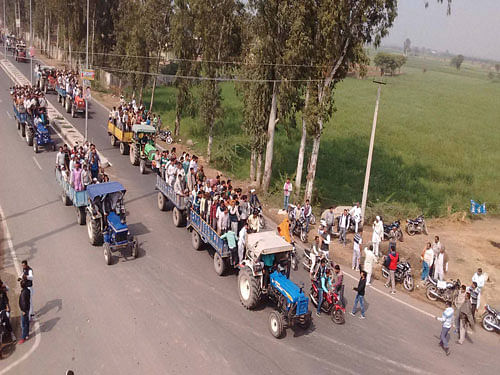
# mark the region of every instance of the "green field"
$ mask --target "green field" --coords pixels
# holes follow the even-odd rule
[[[498,210],[500,174],[500,104],[500,83],[489,80],[485,68],[464,63],[460,72],[449,66],[447,62],[428,58],[411,57],[399,76],[386,77],[387,84],[382,90],[369,196],[370,205],[393,216],[415,214],[422,211],[428,215],[441,216],[451,212],[467,210],[471,199],[489,202],[488,207]],[[322,208],[331,204],[348,204],[361,199],[367,153],[377,86],[369,79],[349,78],[339,84],[336,93],[336,112],[327,125],[322,139],[316,184],[316,197]],[[231,83],[224,83],[223,88],[224,120],[217,125],[214,148],[216,163],[238,179],[248,178],[249,160],[248,142],[240,127],[243,120],[241,102]],[[279,190],[285,176],[292,176],[295,172],[300,130],[293,131],[289,137],[282,126],[278,123],[275,147],[273,178],[275,191]],[[160,113],[172,130],[175,116],[175,88],[163,87],[157,90],[154,112]],[[195,114],[195,118],[183,118],[181,130],[181,139],[193,138],[196,150],[203,152],[206,146],[205,129]]]

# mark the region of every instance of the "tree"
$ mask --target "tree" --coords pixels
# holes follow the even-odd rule
[[[381,71],[381,76],[387,73],[394,74],[396,70],[401,68],[406,62],[407,58],[402,55],[391,54],[382,52],[378,52],[374,59],[374,63]]]
[[[404,42],[404,46],[403,51],[404,49],[404,55],[407,57],[411,50],[411,40],[409,38],[405,38],[407,39]]]
[[[464,60],[464,56],[460,54],[451,59],[450,64],[450,65],[455,67],[459,71]]]

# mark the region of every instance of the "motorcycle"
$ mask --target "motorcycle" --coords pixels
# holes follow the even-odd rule
[[[451,302],[456,308],[456,300],[458,296],[461,285],[459,278],[455,281],[452,280],[448,282],[439,280],[435,280],[431,278],[428,278],[429,284],[426,290],[426,295],[429,300],[434,301],[439,299],[445,302]]]
[[[304,255],[302,263],[305,269],[309,272],[311,272],[312,261],[311,256],[311,249],[304,249]],[[329,258],[329,252],[327,251],[319,250],[320,254],[317,258],[315,264],[318,264],[321,258],[325,258],[327,260],[327,264],[332,264],[332,263]]]
[[[491,332],[495,330],[500,331],[500,311],[498,311],[493,308],[489,305],[485,305],[485,310],[482,316],[482,325],[485,330],[489,332]]]
[[[418,233],[423,233],[428,236],[428,232],[423,214],[414,219],[407,219],[406,227],[406,231],[408,235],[412,236]]]
[[[411,265],[406,261],[398,263],[397,268],[395,272],[395,281],[403,284],[404,288],[408,291],[413,291],[414,287],[414,279],[411,270]],[[383,265],[382,270],[382,275],[385,279],[389,280],[389,274],[390,276],[389,269]]]
[[[160,130],[159,136],[160,140],[164,141],[168,144],[172,144],[173,140],[171,131],[169,130],[166,131],[162,130],[161,132]]]
[[[257,213],[259,220],[260,229],[265,229],[266,225],[264,216],[262,212],[262,207],[258,207],[253,210],[258,212]]]
[[[389,240],[393,237],[397,240],[401,242],[403,242],[403,232],[400,225],[400,220],[396,220],[390,224],[385,224],[383,225],[384,229],[384,240]],[[394,233],[393,231],[394,228]]]
[[[299,261],[296,249],[295,244],[296,243],[292,242],[293,249],[291,253],[290,251],[290,259],[291,269],[295,271],[298,269],[298,265]]]
[[[332,320],[336,324],[345,324],[345,308],[342,304],[337,294],[331,290],[327,293],[322,290],[323,294],[323,300],[321,308],[322,311],[330,315]],[[318,288],[315,282],[311,279],[311,287],[309,295],[313,304],[317,307],[318,301]]]
[[[292,231],[292,235],[294,235],[298,236],[303,243],[307,242],[306,221],[302,218],[298,219],[291,223]]]

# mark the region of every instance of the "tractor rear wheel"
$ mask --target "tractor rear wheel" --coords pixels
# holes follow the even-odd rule
[[[222,258],[218,252],[215,252],[214,255],[214,267],[215,271],[218,276],[222,276],[226,270],[226,262],[224,258]]]
[[[120,154],[123,155],[128,155],[130,151],[130,148],[128,144],[123,142],[121,142],[119,146]]]
[[[112,254],[109,243],[105,242],[103,247],[103,251],[106,264],[107,265],[111,265],[112,261]]]
[[[130,160],[131,164],[135,166],[139,165],[140,155],[140,151],[136,144],[132,144],[131,148],[130,149]]]
[[[278,338],[278,339],[282,337],[284,332],[284,318],[282,314],[277,311],[272,311],[269,316],[268,322],[269,326],[270,333],[276,338]]]
[[[110,143],[112,147],[115,147],[117,142],[117,138],[113,135],[111,133],[110,138]]]
[[[243,268],[245,269],[240,270],[238,277],[238,288],[241,302],[244,307],[248,309],[254,309],[260,301],[261,291],[258,278],[253,277],[251,269],[248,267]]]
[[[203,242],[200,235],[196,230],[192,230],[192,244],[194,249],[197,250],[202,250],[203,244]]]
[[[140,159],[139,169],[141,174],[145,174],[146,172],[146,160],[144,159]]]
[[[77,210],[77,223],[80,225],[85,225],[86,223],[86,217],[85,208],[83,207],[77,207],[76,212]]]
[[[159,207],[160,211],[166,211],[167,209],[167,200],[168,200],[162,192],[158,192],[157,199],[158,205],[158,209]]]
[[[38,141],[36,137],[33,140],[33,149],[35,153],[38,153],[39,151]]]
[[[87,211],[87,217],[86,217],[88,233],[90,243],[94,246],[98,246],[102,244],[103,242],[103,237],[100,226],[97,220],[93,219],[91,215]]]
[[[33,131],[31,128],[32,127],[28,127],[25,132],[25,136],[28,146],[33,146],[33,140],[34,136]]]
[[[27,124],[23,123],[21,125],[21,137],[23,137],[23,139],[26,135],[26,125]]]

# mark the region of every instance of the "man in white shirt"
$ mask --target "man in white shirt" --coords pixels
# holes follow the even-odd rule
[[[59,147],[59,151],[56,156],[56,166],[60,168],[64,167],[65,163],[65,154],[63,150],[63,147]]]
[[[293,188],[289,178],[287,178],[285,183],[283,187],[284,195],[284,204],[283,209],[286,211],[288,207],[289,201],[290,196]]]
[[[351,209],[349,213],[351,217],[354,221],[355,225],[355,233],[358,233],[359,224],[361,220],[361,209],[359,205],[359,202],[357,202]]]
[[[477,286],[477,287],[479,291],[477,295],[477,308],[479,311],[481,292],[485,284],[486,278],[482,271],[482,268],[478,268],[476,273],[474,274],[472,278],[472,282],[476,282]]]
[[[339,218],[339,242],[344,244],[344,247],[346,244],[346,234],[349,224],[349,218],[347,210],[345,208],[342,214]]]
[[[421,255],[422,264],[421,281],[421,285],[423,286],[429,274],[430,268],[432,267],[434,260],[434,252],[433,250],[430,242],[428,242],[425,249],[423,251]],[[418,283],[416,287],[419,287]]]
[[[244,258],[245,249],[247,238],[247,234],[248,224],[246,221],[239,233],[238,238],[238,252],[239,264],[241,264]]]
[[[382,240],[383,236],[383,223],[380,217],[381,216],[376,216],[376,219],[372,227],[373,227],[372,242],[375,256],[379,257],[379,245]]]
[[[198,166],[197,162],[198,158],[197,156],[193,155],[189,165],[189,168],[193,168],[195,174],[196,174],[198,170]]]

